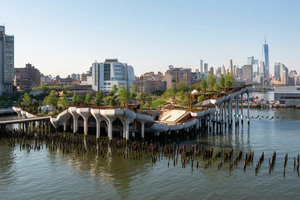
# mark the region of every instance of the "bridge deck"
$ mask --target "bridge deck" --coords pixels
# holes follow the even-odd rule
[[[50,120],[51,116],[46,116],[42,117],[36,117],[28,118],[16,119],[12,120],[0,121],[0,125],[6,125],[10,124],[23,123],[35,121],[39,121]]]

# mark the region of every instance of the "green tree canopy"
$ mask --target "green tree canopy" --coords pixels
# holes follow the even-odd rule
[[[77,98],[77,94],[75,93],[74,92],[73,97],[72,104],[76,106],[77,104],[78,106]]]
[[[85,102],[84,101],[82,97],[83,96],[78,95],[76,101],[78,106],[79,104],[80,106],[84,105]]]
[[[215,83],[213,87],[214,91],[216,92],[220,92],[221,90],[221,88],[219,84]]]
[[[213,87],[216,82],[216,78],[213,73],[209,72],[208,76],[207,77],[207,82],[210,88],[214,88]]]
[[[118,89],[116,85],[113,85],[112,89],[109,93],[108,96],[114,96],[118,91]]]
[[[129,93],[125,88],[126,87],[122,86],[121,87],[118,92],[118,100],[121,104],[122,105],[125,107],[126,104],[129,103],[130,98],[130,94]]]
[[[108,106],[116,106],[117,102],[115,99],[115,96],[107,96],[105,99],[104,104]]]
[[[43,104],[43,105],[47,105],[51,106],[56,109],[57,107],[58,99],[57,94],[55,90],[52,90],[48,96],[44,99]]]
[[[97,106],[101,106],[101,104],[103,100],[104,96],[103,95],[102,90],[101,90],[97,92],[95,98],[94,105]]]
[[[92,100],[92,96],[88,93],[85,98],[85,103],[86,105],[90,105]]]
[[[135,85],[133,85],[130,90],[131,90],[130,96],[130,99],[134,100],[132,99],[136,98],[137,94],[137,86]]]
[[[7,102],[8,107],[9,106],[12,106],[13,104],[13,102],[10,98]]]
[[[202,79],[200,86],[202,90],[205,90],[207,87],[207,83],[205,79]]]
[[[6,104],[4,100],[1,100],[0,102],[0,106],[5,106],[5,104]]]
[[[27,94],[29,93],[25,93],[21,101],[21,105],[26,107],[30,107],[31,103],[31,97]]]
[[[227,73],[225,77],[225,87],[227,88],[232,87],[233,84],[235,84],[235,75],[232,73]]]
[[[221,87],[225,87],[225,76],[222,74],[220,78],[220,83]]]
[[[176,90],[179,91],[185,92],[188,90],[188,86],[187,88],[186,85],[182,83],[178,83],[176,87]]]
[[[57,106],[63,110],[69,107],[69,103],[68,98],[66,95],[62,95],[58,100]]]
[[[198,103],[202,103],[205,99],[205,97],[203,96],[199,96],[197,100],[198,100]]]

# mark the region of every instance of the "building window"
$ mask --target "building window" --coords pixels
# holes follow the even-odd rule
[[[110,68],[111,70],[110,64],[104,64],[104,81],[109,81],[110,79],[110,73],[111,75]]]

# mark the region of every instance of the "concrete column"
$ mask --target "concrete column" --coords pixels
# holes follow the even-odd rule
[[[224,104],[224,116],[225,126],[228,121],[227,112],[226,113],[227,105],[226,107],[227,103],[225,101]]]
[[[232,100],[230,98],[229,102],[228,109],[229,125],[232,125]]]
[[[141,136],[144,140],[145,136],[144,130],[145,128],[145,122],[141,122]]]
[[[77,108],[76,111],[76,113],[82,116],[84,120],[84,135],[87,135],[88,133],[88,120],[91,114],[90,109],[91,108]]]
[[[213,126],[212,125],[211,120],[211,113],[209,111],[209,127]]]
[[[126,132],[126,140],[129,140],[130,131],[129,128],[129,122],[126,121],[125,126],[126,124],[125,128],[126,130],[125,134]]]
[[[96,120],[96,138],[98,139],[100,136],[100,122],[97,118]]]
[[[250,108],[249,96],[249,92],[247,90],[247,111],[248,125],[250,122],[250,116],[249,112]]]
[[[239,94],[237,97],[237,119],[238,121],[237,122],[239,123]]]
[[[241,120],[243,123],[243,92],[241,95]]]
[[[91,113],[94,117],[96,121],[96,138],[99,138],[100,136],[100,124],[103,118],[102,118],[100,113],[100,109],[91,109]]]
[[[112,122],[114,121],[109,120],[108,127],[108,136],[111,141],[112,139]]]
[[[238,102],[237,97],[235,97],[235,123],[237,123],[237,118],[238,110],[237,112]]]
[[[65,120],[63,123],[63,129],[65,133],[67,130],[67,122]]]

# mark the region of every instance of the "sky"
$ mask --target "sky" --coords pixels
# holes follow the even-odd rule
[[[64,77],[73,73],[82,73],[88,71],[94,61],[101,62],[108,58],[117,58],[119,61],[133,66],[137,76],[150,71],[158,71],[165,72],[170,65],[195,69],[199,68],[199,60],[201,59],[211,67],[217,68],[223,66],[228,67],[231,58],[234,65],[242,66],[247,63],[247,56],[253,56],[258,59],[262,60],[262,46],[266,36],[269,47],[270,71],[274,72],[273,67],[275,62],[280,62],[284,64],[291,70],[297,70],[300,74],[300,38],[300,0],[294,0],[206,0],[188,1],[166,0],[99,0],[95,1],[91,0],[25,0],[0,0],[0,24],[4,24],[8,35],[15,35],[15,67],[25,67],[25,63],[30,63],[39,69],[43,74]]]

